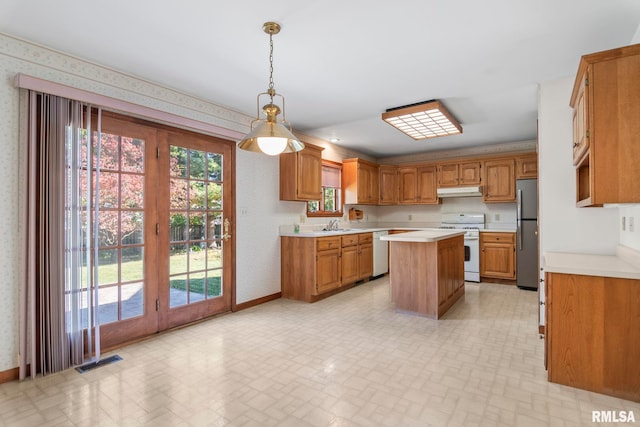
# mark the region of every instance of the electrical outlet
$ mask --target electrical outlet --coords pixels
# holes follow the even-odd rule
[[[621,227],[622,231],[626,231],[626,217],[624,216],[622,216],[621,221]]]
[[[408,220],[411,221],[412,221],[412,217],[413,217],[410,213],[408,216]]]
[[[300,216],[300,223],[305,223],[306,221],[306,215],[302,214]]]
[[[634,232],[634,218],[632,215],[628,220],[628,228],[630,232]]]
[[[496,213],[494,216],[494,218],[496,222],[499,221],[500,221],[500,214]]]
[[[238,210],[240,210],[240,215],[243,216],[248,215],[248,208],[244,207],[242,207]]]

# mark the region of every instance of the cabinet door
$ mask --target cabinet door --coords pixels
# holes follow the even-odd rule
[[[378,166],[366,165],[367,172],[369,176],[369,184],[367,190],[365,194],[366,202],[370,204],[378,204],[379,192],[379,175]]]
[[[378,166],[359,159],[348,159],[343,161],[342,176],[342,186],[344,193],[344,204],[378,204],[379,188]]]
[[[322,148],[314,146],[310,144],[306,144],[305,149],[299,152],[281,154],[279,157],[280,167],[280,200],[300,201],[319,200],[322,192],[321,185],[322,179],[321,156]]]
[[[340,276],[340,248],[338,247],[335,249],[317,252],[316,270],[317,274],[316,281],[316,294],[320,294],[334,289],[339,287],[341,283]]]
[[[589,147],[588,118],[587,110],[588,106],[588,92],[587,87],[588,77],[588,73],[585,72],[580,85],[575,101],[573,119],[573,163],[575,167],[581,160]]]
[[[371,243],[359,245],[358,256],[358,278],[362,279],[370,277],[373,273],[373,247]]]
[[[399,204],[415,204],[417,199],[417,190],[416,186],[417,182],[417,169],[414,167],[401,167],[398,172],[399,180]]]
[[[366,165],[362,164],[358,164],[357,169],[357,197],[358,203],[366,203],[370,200],[371,177],[370,168]]]
[[[537,155],[538,154],[534,153],[529,155],[518,157],[516,160],[516,179],[532,178],[536,178],[538,174],[538,168]]]
[[[321,152],[316,150],[310,150],[306,149],[297,153],[298,163],[297,186],[298,190],[297,194],[299,199],[306,200],[318,200],[321,198],[322,172],[322,167]]]
[[[379,196],[378,205],[393,205],[398,203],[398,168],[395,166],[380,166],[379,171],[379,180],[380,184],[379,189]]]
[[[479,185],[481,182],[481,163],[476,161],[477,162],[467,162],[459,164],[459,181],[458,179],[459,185]]]
[[[515,189],[515,163],[513,159],[504,159],[502,160],[492,160],[484,162],[485,183],[484,202],[513,202],[516,200]]]
[[[438,187],[448,187],[457,186],[459,182],[459,171],[458,164],[443,164],[438,166]]]
[[[342,284],[346,285],[355,282],[359,280],[358,259],[358,245],[355,245],[342,248],[342,254],[341,258],[342,266]]]
[[[481,247],[480,274],[482,276],[497,278],[515,279],[515,248],[512,243],[484,242]]]
[[[417,168],[417,202],[423,204],[436,204],[440,202],[437,196],[437,187],[436,183],[437,179],[436,166],[425,166]]]

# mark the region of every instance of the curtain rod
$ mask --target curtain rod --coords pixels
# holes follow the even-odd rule
[[[208,123],[155,109],[130,102],[95,93],[20,73],[15,76],[14,85],[19,88],[28,89],[63,97],[110,109],[135,115],[164,123],[199,131],[226,139],[239,140],[245,137],[243,133]]]

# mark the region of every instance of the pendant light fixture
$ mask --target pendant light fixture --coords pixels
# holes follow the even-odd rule
[[[257,99],[257,118],[251,122],[251,131],[239,142],[238,147],[244,150],[256,152],[261,152],[270,155],[277,155],[283,153],[297,152],[303,150],[305,146],[291,131],[291,127],[286,121],[284,109],[284,97],[276,92],[274,88],[273,73],[273,35],[280,33],[281,26],[274,22],[266,22],[263,26],[263,31],[269,35],[270,47],[269,61],[270,65],[269,86],[267,92],[258,94]],[[269,99],[269,103],[263,106],[262,109],[267,118],[260,119],[260,98],[266,95]],[[279,97],[282,102],[282,119],[280,122],[277,117],[281,111],[279,106],[274,103],[274,97]]]

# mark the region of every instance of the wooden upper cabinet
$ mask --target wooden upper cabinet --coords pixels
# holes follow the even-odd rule
[[[481,162],[477,161],[471,162],[465,162],[459,164],[459,184],[464,186],[471,185],[479,185],[481,182]]]
[[[511,159],[490,160],[484,161],[484,195],[483,199],[485,203],[500,202],[515,202],[516,198],[515,189],[515,161],[512,157]]]
[[[400,204],[415,204],[417,200],[417,167],[399,167],[398,172],[399,189],[398,202]]]
[[[356,159],[347,159],[343,160],[342,175],[342,187],[344,194],[344,204],[378,204],[379,190],[379,186],[378,165],[364,160],[355,158]]]
[[[458,173],[459,175],[458,163],[452,164],[446,164],[438,165],[438,187],[447,187],[458,186]]]
[[[416,168],[417,188],[417,198],[416,202],[420,204],[438,204],[440,200],[437,196],[437,170],[435,165],[431,166],[425,166]]]
[[[588,129],[588,114],[587,110],[588,100],[588,91],[586,90],[588,82],[588,73],[586,70],[580,78],[580,82],[575,100],[571,102],[574,109],[573,116],[573,162],[574,166],[577,165],[584,156],[589,146]]]
[[[381,205],[394,205],[398,203],[398,194],[399,190],[398,181],[398,166],[379,165],[379,191],[380,189],[378,204]]]
[[[398,204],[436,204],[440,202],[437,196],[437,168],[434,164],[424,166],[413,166],[399,167],[398,171],[399,191]]]
[[[479,185],[481,182],[481,161],[471,161],[467,162],[438,164],[438,187],[449,187],[462,186]]]
[[[279,156],[280,162],[280,200],[295,201],[307,201],[320,200],[322,193],[322,162],[321,153],[324,148],[305,143],[305,149],[299,152],[282,154]]]
[[[640,131],[640,44],[624,47],[583,56],[581,59],[572,94],[570,105],[574,110],[573,143],[576,172],[577,206],[599,206],[616,203],[640,203],[640,168],[637,163],[640,158],[640,145],[638,138]]]
[[[532,153],[526,155],[518,156],[516,159],[516,179],[533,178],[537,178],[538,174],[538,166],[537,153]]]

